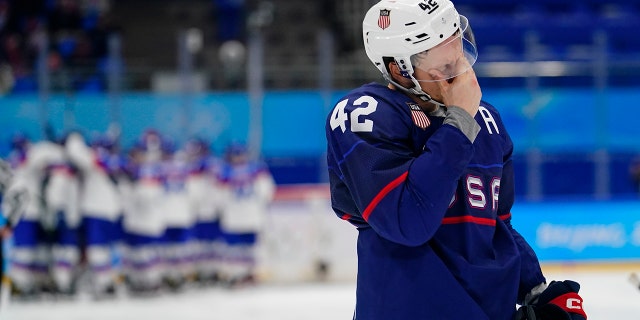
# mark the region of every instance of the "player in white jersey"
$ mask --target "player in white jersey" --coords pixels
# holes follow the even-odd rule
[[[161,258],[159,251],[161,239],[165,230],[165,223],[162,210],[164,191],[161,162],[164,153],[166,155],[161,137],[155,132],[147,132],[133,150],[132,155],[134,178],[132,185],[132,195],[124,217],[123,226],[126,242],[126,248],[124,256],[125,272],[129,289],[135,293],[147,293],[154,292],[160,287],[163,274]]]
[[[79,229],[81,219],[79,209],[80,182],[77,170],[69,161],[61,144],[58,151],[63,155],[54,162],[49,163],[46,169],[46,175],[43,190],[44,203],[42,221],[46,235],[45,244],[50,248],[50,264],[49,269],[53,282],[54,289],[58,294],[67,295],[73,295],[76,289],[74,285],[80,259],[80,250]]]
[[[13,175],[13,171],[10,164],[2,159],[0,159],[0,282],[0,313],[5,312],[8,303],[9,303],[11,280],[6,275],[6,265],[8,250],[11,250],[10,242],[5,243],[12,237],[13,229],[20,219],[29,200],[27,191],[23,186],[14,183]]]
[[[256,254],[256,247],[258,243],[258,237],[265,223],[268,206],[275,192],[275,183],[265,164],[251,159],[244,145],[233,144],[228,147],[225,156],[225,161],[220,173],[220,180],[224,188],[225,192],[222,214],[221,227],[226,246],[223,261],[222,269],[224,278],[232,286],[246,282],[251,282],[255,280]]]
[[[194,233],[196,243],[195,248],[196,255],[195,264],[197,279],[204,284],[217,281],[221,256],[222,244],[220,229],[220,210],[222,193],[220,184],[216,178],[220,169],[220,159],[211,155],[209,147],[205,141],[196,139],[187,142],[185,149],[189,169],[189,174],[185,183],[190,205],[196,217],[196,223]]]
[[[188,166],[184,152],[180,151],[175,153],[162,164],[162,174],[164,182],[164,193],[161,208],[165,230],[161,242],[161,251],[163,262],[165,283],[173,290],[180,288],[185,282],[188,276],[194,273],[193,262],[194,257],[193,234],[196,218],[189,201],[189,197],[186,187],[186,182],[188,174]]]
[[[118,189],[114,179],[112,179],[109,164],[109,153],[99,145],[89,147],[80,133],[72,133],[67,137],[65,146],[68,155],[73,164],[82,172],[82,190],[79,203],[82,216],[82,230],[88,267],[90,271],[92,290],[95,297],[100,298],[113,294],[115,289],[116,274],[113,263],[113,257],[114,247],[117,240],[117,224],[122,213],[122,203]]]
[[[43,227],[42,220],[44,209],[43,203],[44,197],[42,190],[47,168],[51,163],[63,163],[65,159],[63,151],[60,145],[47,141],[32,144],[24,138],[14,142],[14,148],[9,158],[15,172],[14,183],[24,186],[29,196],[30,200],[20,221],[14,228],[14,245],[10,260],[11,266],[9,274],[17,293],[24,296],[28,296],[38,293],[43,287],[48,277],[48,268],[49,262],[48,249],[44,242],[45,231]]]

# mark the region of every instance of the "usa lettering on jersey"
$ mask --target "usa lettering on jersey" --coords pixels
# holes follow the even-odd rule
[[[487,192],[491,203],[491,210],[496,211],[498,206],[500,187],[500,178],[496,177],[492,178],[487,189],[484,184],[483,180],[479,177],[472,175],[467,175],[464,182],[466,193],[466,200],[470,207],[477,209],[484,210],[487,206],[488,203],[487,198]],[[459,197],[455,192],[449,204],[449,208],[453,207]]]

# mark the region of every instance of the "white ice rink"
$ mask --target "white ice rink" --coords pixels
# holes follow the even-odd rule
[[[193,289],[181,293],[145,298],[121,298],[110,301],[95,302],[85,299],[62,302],[12,302],[8,311],[4,313],[2,319],[19,320],[107,320],[122,319],[157,320],[295,320],[326,320],[351,319],[354,302],[354,283],[349,283],[313,284],[267,285],[231,291],[218,288],[206,289]],[[546,273],[547,279],[574,279],[582,284],[581,292],[589,320],[623,320],[640,319],[640,291],[632,286],[628,280],[629,272],[620,270],[612,271],[581,271],[568,268]]]

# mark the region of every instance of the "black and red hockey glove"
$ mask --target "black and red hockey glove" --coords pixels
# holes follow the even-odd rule
[[[587,316],[583,308],[583,299],[578,294],[580,286],[577,282],[568,280],[562,281],[552,281],[545,290],[540,293],[531,303],[521,306],[518,310],[516,316],[516,320],[586,320]]]

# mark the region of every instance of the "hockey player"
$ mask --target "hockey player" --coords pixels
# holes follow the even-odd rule
[[[174,153],[162,163],[162,170],[164,194],[161,200],[161,213],[165,229],[161,241],[161,253],[164,267],[163,280],[171,290],[180,289],[186,282],[187,278],[195,272],[193,261],[194,257],[194,249],[191,245],[195,243],[193,234],[196,218],[189,200],[186,184],[188,173],[188,166],[185,154],[182,150]]]
[[[383,0],[372,6],[363,20],[363,39],[367,56],[381,72],[388,84],[367,84],[352,91],[339,101],[327,119],[328,161],[332,206],[338,217],[356,226],[359,232],[357,244],[358,257],[357,296],[354,319],[368,320],[419,319],[515,319],[517,303],[523,305],[517,319],[586,319],[578,284],[572,281],[552,282],[547,286],[536,256],[528,244],[511,225],[511,207],[514,201],[513,165],[512,160],[513,145],[496,108],[481,100],[481,91],[472,67],[477,57],[475,41],[467,19],[458,14],[450,0]]]
[[[185,149],[189,170],[189,174],[185,183],[191,209],[196,217],[196,223],[194,228],[195,246],[195,264],[197,279],[201,284],[207,284],[217,281],[221,256],[222,241],[220,227],[220,211],[222,193],[220,184],[217,178],[221,166],[220,159],[211,154],[208,144],[200,139],[194,139],[187,142]]]
[[[69,162],[63,147],[66,136],[56,146],[62,154],[61,159],[50,163],[47,167],[43,187],[43,214],[42,219],[46,237],[45,241],[50,252],[50,262],[49,271],[53,281],[51,290],[61,296],[72,296],[75,292],[75,282],[81,257],[79,231],[81,219],[79,209],[80,178],[75,166]]]
[[[133,293],[138,294],[156,293],[161,285],[163,273],[160,253],[159,253],[161,238],[165,231],[165,224],[162,207],[162,200],[164,196],[164,178],[162,174],[162,160],[168,156],[167,147],[159,133],[150,130],[146,132],[131,152],[133,164],[131,166],[134,178],[131,188],[132,194],[123,221],[123,227],[127,246],[124,256],[125,273],[129,290]]]
[[[6,275],[7,249],[10,249],[10,242],[6,243],[12,235],[13,229],[18,222],[28,202],[29,198],[27,191],[22,185],[14,183],[13,178],[13,171],[10,164],[0,158],[0,282],[0,316],[6,311],[9,301],[11,289],[11,279]]]
[[[112,254],[117,240],[117,230],[118,222],[122,213],[122,203],[115,180],[112,176],[109,160],[110,154],[104,144],[94,144],[92,148],[87,145],[84,138],[80,133],[74,132],[68,136],[65,143],[67,155],[76,167],[82,172],[82,190],[79,203],[82,220],[82,232],[93,294],[97,298],[102,298],[110,296],[115,292],[116,271],[114,267]]]
[[[45,239],[45,234],[51,232],[57,222],[57,218],[47,213],[46,200],[46,179],[52,166],[64,164],[66,160],[63,149],[59,144],[49,141],[43,141],[33,144],[27,139],[21,138],[13,141],[13,149],[9,159],[15,174],[14,183],[25,187],[30,200],[26,207],[22,218],[15,227],[13,235],[13,246],[11,256],[11,267],[9,273],[16,293],[23,297],[30,297],[44,289],[48,289],[50,257],[49,246],[49,239]]]
[[[256,254],[259,235],[266,220],[266,214],[267,206],[273,198],[275,190],[275,184],[273,178],[264,164],[251,158],[245,146],[240,144],[230,144],[225,153],[225,161],[220,173],[220,178],[224,192],[224,203],[222,209],[221,229],[225,243],[224,255],[222,263],[222,278],[230,287],[255,282]]]

